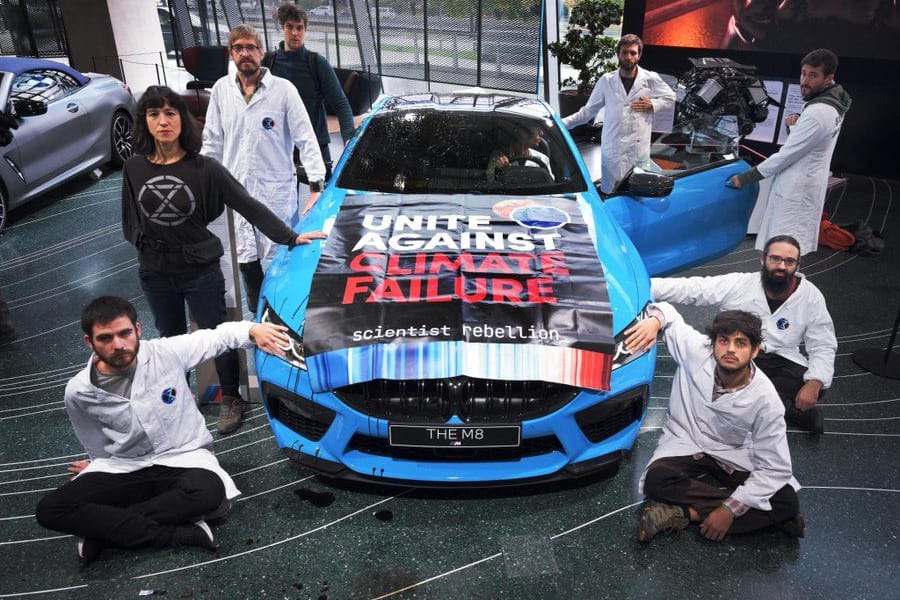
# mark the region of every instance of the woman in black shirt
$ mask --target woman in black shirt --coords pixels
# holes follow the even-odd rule
[[[178,94],[165,86],[150,86],[143,95],[138,105],[134,134],[135,155],[124,164],[122,202],[124,236],[138,248],[141,286],[150,305],[159,334],[166,337],[187,333],[187,323],[184,305],[186,301],[199,327],[212,329],[224,321],[226,314],[224,278],[218,262],[224,252],[221,240],[206,227],[222,214],[226,205],[236,210],[273,241],[292,247],[326,235],[320,232],[295,233],[264,205],[252,197],[218,161],[198,154],[201,146],[199,126]],[[229,351],[215,359],[222,395],[218,426],[220,434],[239,428],[245,404],[239,393],[239,359],[236,351]]]

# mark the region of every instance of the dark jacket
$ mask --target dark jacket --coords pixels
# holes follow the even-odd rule
[[[324,56],[317,54],[315,62],[316,72],[312,72],[309,57],[309,52],[305,46],[295,51],[285,50],[283,40],[274,54],[270,67],[272,74],[287,79],[293,83],[298,90],[308,113],[320,145],[328,144],[330,140],[324,103],[326,99],[335,108],[340,124],[342,138],[346,143],[352,136],[355,129],[350,105],[333,69]]]

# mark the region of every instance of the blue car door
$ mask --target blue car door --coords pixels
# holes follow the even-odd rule
[[[738,191],[725,185],[728,178],[749,168],[748,164],[736,156],[737,136],[731,137],[720,122],[705,121],[699,124],[691,122],[664,136],[651,147],[651,163],[645,165],[648,169],[673,177],[675,186],[669,195],[661,198],[640,196],[626,192],[606,198],[605,205],[632,240],[643,259],[649,274],[655,276],[667,274],[723,256],[735,248],[746,236],[747,226],[758,192],[758,185],[749,185]]]

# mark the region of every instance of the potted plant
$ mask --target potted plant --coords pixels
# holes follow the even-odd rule
[[[567,30],[563,39],[548,45],[548,49],[560,62],[571,66],[578,71],[577,80],[569,77],[562,81],[563,87],[577,86],[571,89],[560,90],[559,98],[560,114],[566,116],[575,112],[586,103],[593,88],[600,76],[617,68],[615,45],[618,41],[614,38],[602,34],[607,28],[621,22],[623,11],[621,0],[583,0],[572,9]]]

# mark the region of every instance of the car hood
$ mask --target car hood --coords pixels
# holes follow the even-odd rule
[[[479,195],[416,195],[356,193],[330,188],[300,226],[300,230],[329,229],[329,239],[280,253],[269,269],[262,295],[281,320],[302,337],[314,389],[327,389],[375,378],[423,377],[402,371],[409,361],[408,348],[434,347],[450,356],[424,377],[467,375],[496,378],[535,378],[599,389],[607,388],[615,335],[636,316],[649,294],[646,275],[634,249],[599,200],[587,194],[518,197]],[[543,368],[546,358],[537,355],[551,345],[560,352],[601,356],[591,377]],[[395,368],[358,369],[359,363],[397,363]],[[509,366],[520,361],[531,361],[527,374]],[[385,348],[397,349],[402,355],[384,358]],[[493,360],[484,355],[492,346],[500,353]],[[491,363],[504,363],[505,373],[494,372]],[[464,332],[457,340],[449,331]],[[552,342],[536,339],[545,333]]]

